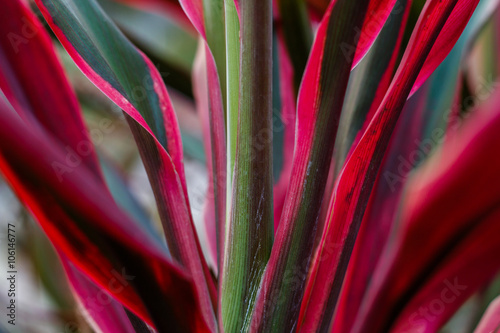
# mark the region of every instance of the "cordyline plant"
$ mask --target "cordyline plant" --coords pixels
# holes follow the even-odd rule
[[[76,298],[81,300],[105,292],[113,297],[104,306],[81,302],[96,332],[437,332],[446,324],[453,331],[497,332],[500,324],[500,301],[493,302],[477,327],[480,318],[491,298],[484,292],[500,271],[500,154],[500,93],[491,80],[487,93],[477,91],[471,63],[493,49],[495,38],[476,46],[486,26],[495,27],[498,1],[492,0],[276,0],[143,0],[35,0],[33,4],[20,0],[3,0],[0,6],[0,170],[14,191],[41,226],[58,253]],[[65,50],[87,78],[121,109],[137,144],[154,195],[165,238],[134,215],[108,186],[77,100],[56,55],[52,38],[32,10],[41,14]],[[204,255],[194,224],[188,195],[180,126],[161,74],[146,54],[155,47],[170,50],[179,77],[164,80],[195,97],[198,115],[202,125],[209,178],[203,221],[209,248]],[[117,17],[125,10],[156,14],[142,34],[132,16]],[[171,49],[200,38],[193,66],[191,52]],[[156,37],[166,25],[170,29],[172,45]],[[473,296],[477,298],[472,310],[458,310]],[[152,24],[164,18],[164,26]]]

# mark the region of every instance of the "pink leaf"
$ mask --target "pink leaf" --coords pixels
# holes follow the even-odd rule
[[[491,333],[498,332],[500,328],[500,297],[498,297],[492,301],[486,311],[481,320],[479,324],[473,333]]]

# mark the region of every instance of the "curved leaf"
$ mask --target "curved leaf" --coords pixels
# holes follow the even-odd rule
[[[195,281],[206,320],[213,329],[215,325],[212,303],[212,299],[215,295],[215,288],[200,247],[191,217],[182,162],[183,158],[182,148],[177,120],[165,87],[158,72],[151,62],[128,41],[113,24],[94,0],[83,1],[37,0],[37,4],[45,18],[67,51],[86,76],[111,99],[126,112],[126,118],[134,135],[153,189],[167,240],[172,256],[188,269]]]
[[[65,258],[63,254],[59,254],[67,277],[70,283],[76,299],[85,316],[89,319],[90,323],[94,328],[106,333],[136,333],[123,307],[120,303],[113,299],[112,296],[105,292],[97,286],[76,268]],[[105,304],[98,304],[98,302],[88,302],[89,298],[95,300],[105,298],[107,298]]]
[[[343,168],[331,199],[328,216],[312,270],[308,279],[307,296],[303,304],[304,321],[302,329],[312,330],[319,325],[324,329],[328,328],[335,309],[354,244],[384,153],[401,111],[415,81],[435,41],[449,16],[456,7],[466,7],[471,15],[478,1],[456,0],[431,0],[426,3],[399,67],[386,95],[361,139]],[[462,22],[457,22],[457,28],[466,27]]]
[[[331,331],[338,332],[349,331],[355,322],[356,316],[362,304],[363,297],[368,288],[371,277],[384,248],[395,220],[403,190],[413,165],[407,162],[409,153],[414,158],[416,143],[420,138],[420,133],[427,94],[427,89],[421,89],[407,102],[396,127],[376,181],[356,241],[346,274],[345,280],[335,314],[334,321]],[[428,149],[425,141],[421,149]]]
[[[208,84],[208,91],[210,135],[212,158],[212,182],[209,195],[214,197],[214,208],[215,213],[219,272],[221,271],[226,219],[227,180],[226,175],[227,157],[225,122],[226,80],[226,56],[224,10],[224,2],[220,0],[211,1],[201,0],[180,0],[181,5],[191,21],[205,41]]]
[[[42,25],[31,11],[18,0],[14,0],[3,4],[0,19],[0,88],[7,99],[21,117],[33,125],[42,128],[51,133],[54,138],[70,146],[76,152],[81,149],[88,150],[88,146],[91,142],[87,130],[84,125],[77,99],[66,78],[62,67],[57,58],[49,36]],[[86,154],[78,154],[81,160],[102,182],[102,175],[92,146]],[[41,79],[45,80],[40,84]]]
[[[450,52],[461,35],[474,11],[478,1],[476,0],[470,0],[468,1],[458,1],[456,6],[454,7],[445,24],[442,28],[427,57],[412,88],[410,95],[411,96],[434,71],[437,68]]]
[[[314,240],[320,207],[328,175],[340,113],[349,75],[354,61],[359,36],[356,32],[356,27],[362,27],[372,20],[365,18],[368,8],[377,8],[384,3],[388,10],[394,1],[349,1],[339,0],[332,2],[319,27],[312,49],[300,89],[297,108],[297,128],[295,141],[300,143],[295,149],[291,177],[280,223],[276,235],[276,240],[263,278],[250,328],[251,332],[258,331],[292,330],[296,326],[308,267],[312,253]]]
[[[190,280],[181,269],[167,261],[160,247],[153,241],[148,241],[148,236],[125,214],[116,205],[102,185],[84,164],[71,164],[72,172],[63,174],[62,182],[54,168],[55,165],[68,165],[68,156],[61,145],[34,127],[26,124],[5,105],[4,101],[0,101],[0,122],[2,126],[0,133],[0,169],[19,197],[36,217],[56,248],[63,252],[73,263],[93,280],[97,285],[106,290],[144,320],[160,329],[167,328],[180,332],[203,330],[207,328],[197,303],[196,293]]]
[[[497,260],[488,253],[498,253],[491,248],[499,245],[493,236],[498,225],[498,206],[500,199],[497,173],[499,160],[491,155],[491,142],[498,140],[500,121],[499,105],[500,95],[497,90],[494,97],[478,111],[468,125],[445,142],[441,153],[427,163],[414,177],[405,196],[406,200],[397,233],[399,237],[392,237],[383,254],[384,260],[379,263],[374,273],[372,285],[364,301],[365,305],[357,319],[359,326],[355,332],[363,332],[362,326],[368,327],[375,332],[384,331],[389,323],[401,310],[401,297],[414,302],[429,300],[433,289],[439,285],[446,278],[457,279],[459,284],[467,283],[467,290],[460,290],[465,296],[487,282],[498,269]],[[444,310],[441,317],[436,317],[436,321],[427,321],[423,327],[432,331],[435,324],[444,322],[451,314]],[[400,315],[410,317],[415,309],[410,303],[409,308]],[[458,307],[465,299],[460,297],[454,304],[446,305],[451,308]],[[422,237],[426,237],[426,247],[420,247]],[[378,303],[377,312],[369,308]],[[482,163],[486,157],[489,163]],[[467,187],[467,193],[461,190]],[[452,207],[460,207],[459,211]]]

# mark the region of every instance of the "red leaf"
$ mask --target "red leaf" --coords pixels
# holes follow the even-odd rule
[[[215,329],[215,320],[213,312],[213,300],[217,291],[201,250],[191,216],[184,173],[182,145],[176,116],[165,86],[159,73],[150,60],[129,42],[113,24],[94,0],[84,1],[37,0],[36,2],[47,21],[56,35],[77,65],[89,79],[123,110],[136,141],[155,195],[160,216],[172,256],[188,269],[194,279],[201,302],[205,317],[211,328]]]
[[[383,161],[381,170],[376,181],[360,228],[349,264],[344,284],[334,318],[334,325],[331,332],[348,332],[352,327],[359,309],[361,308],[363,296],[368,288],[371,277],[389,236],[397,212],[396,208],[401,200],[403,186],[408,178],[408,174],[412,171],[412,166],[407,161],[402,168],[401,156],[407,157],[415,148],[415,142],[420,139],[422,115],[426,104],[427,93],[422,89],[406,104],[388,148],[388,152]]]
[[[204,19],[203,12],[203,0],[179,0],[179,4],[180,3],[185,13],[193,25],[201,36],[206,40],[206,35]]]
[[[35,128],[27,125],[5,105],[4,101],[0,101],[0,122],[2,126],[0,133],[0,168],[5,177],[20,198],[38,220],[55,247],[61,251],[99,286],[113,295],[142,319],[159,329],[178,325],[175,330],[182,331],[207,329],[199,308],[196,293],[189,279],[182,270],[167,261],[159,246],[153,241],[148,241],[148,236],[124,213],[118,208],[108,193],[85,165],[81,163],[67,165],[68,157],[61,145]],[[65,173],[60,179],[54,168],[58,165],[71,168],[71,172]],[[120,274],[126,274],[125,278],[119,282]],[[117,292],[117,283],[121,283],[122,288]]]
[[[420,87],[441,63],[446,57],[452,49],[456,42],[459,38],[473,13],[477,5],[478,1],[476,0],[464,0],[460,1],[457,1],[457,5],[453,9],[441,31],[438,37],[434,43],[430,52],[411,90],[410,97]]]
[[[331,162],[340,113],[349,75],[353,64],[356,47],[359,36],[356,32],[356,26],[362,27],[373,19],[364,20],[371,1],[332,1],[319,26],[300,89],[297,108],[297,120],[295,142],[299,143],[296,147],[293,159],[292,173],[282,214],[271,256],[265,272],[252,319],[251,331],[265,331],[276,325],[286,330],[296,326],[299,309],[298,304],[302,299],[306,275],[302,272],[306,271],[311,258],[320,207]],[[395,1],[384,1],[385,6],[390,6]],[[379,8],[382,4],[374,0],[375,8]],[[350,53],[346,53],[345,48],[354,50]],[[280,307],[275,307],[276,302],[280,302]]]
[[[364,134],[343,169],[330,202],[330,207],[321,242],[315,258],[313,267],[309,277],[307,289],[301,312],[305,314],[302,329],[310,332],[320,325],[329,326],[329,321],[333,314],[344,279],[345,274],[360,224],[386,148],[400,113],[415,81],[434,43],[452,10],[457,6],[467,4],[474,9],[478,1],[456,0],[445,1],[439,0],[432,0],[426,3],[391,86]],[[459,22],[460,27],[466,25]],[[324,321],[320,322],[324,316]]]
[[[75,153],[85,150],[85,154],[78,154],[83,163],[95,173],[102,182],[102,177],[93,147],[82,119],[78,102],[66,78],[62,67],[57,58],[49,36],[34,14],[21,2],[17,0],[4,3],[0,16],[0,88],[17,113],[25,120],[36,126],[40,126],[52,134],[54,138],[70,146]]]
[[[0,15],[0,33],[0,43],[3,56],[0,62],[0,87],[18,114],[33,125],[41,127],[75,153],[74,157],[82,163],[95,174],[96,180],[101,183],[103,191],[107,191],[97,161],[95,153],[86,129],[80,116],[80,110],[77,100],[66,79],[62,68],[56,56],[50,39],[43,27],[30,10],[19,1],[10,1],[4,6],[4,10]],[[111,298],[105,307],[99,305],[98,309],[87,302],[89,292],[95,296],[99,294],[108,295],[89,280],[70,264],[64,254],[60,253],[70,284],[93,322],[106,332],[135,332],[121,304]],[[41,78],[44,78],[43,85],[39,84]],[[110,323],[110,318],[114,318]]]
[[[353,63],[354,68],[366,54],[379,34],[385,23],[390,17],[392,8],[393,8],[397,0],[372,0],[369,4],[366,17],[361,27],[356,27],[357,31],[359,34],[359,40],[356,46],[356,50]]]
[[[432,273],[404,307],[391,328],[391,332],[400,333],[416,330],[426,333],[437,332],[474,293],[487,286],[500,270],[500,265],[498,261],[498,253],[500,253],[500,244],[496,236],[500,233],[500,210],[496,209],[493,213],[488,212],[474,221],[474,227],[455,249],[450,250],[446,257]]]
[[[427,163],[414,177],[405,196],[406,200],[397,236],[392,237],[384,252],[384,260],[380,262],[374,274],[372,286],[364,302],[366,306],[357,320],[361,327],[355,332],[362,332],[361,324],[375,332],[383,330],[388,324],[389,314],[396,315],[401,306],[401,297],[410,297],[416,295],[412,302],[429,301],[430,294],[445,277],[462,279],[459,283],[468,283],[466,295],[478,288],[498,270],[498,260],[488,254],[499,253],[491,247],[498,247],[498,242],[493,236],[498,224],[498,205],[500,201],[500,179],[497,175],[500,162],[499,156],[491,154],[491,143],[499,140],[500,116],[498,106],[500,95],[497,90],[495,96],[477,112],[474,118],[469,120],[468,126],[447,139],[440,154]],[[402,315],[409,317],[416,308],[410,306]],[[443,322],[451,313],[444,312],[437,322]],[[465,299],[459,299],[453,306],[458,306]],[[433,321],[425,323],[431,330]],[[426,246],[421,246],[424,238]]]
[[[77,269],[73,266],[63,254],[59,254],[67,277],[79,306],[83,309],[84,315],[90,317],[90,324],[104,333],[136,333],[122,305],[114,299],[111,295],[100,288]]]

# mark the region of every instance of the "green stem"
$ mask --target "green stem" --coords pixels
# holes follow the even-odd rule
[[[233,0],[225,0],[226,32],[226,43],[227,93],[227,102],[226,106],[227,110],[227,200],[226,220],[229,221],[230,207],[229,203],[231,202],[233,173],[236,156],[237,128],[238,122],[239,86],[239,71],[240,59],[239,54],[240,50],[239,37],[240,28],[238,14]]]
[[[232,204],[227,234],[221,295],[223,328],[225,332],[235,332],[244,331],[249,322],[260,280],[270,254],[273,240],[272,155],[272,12],[271,1],[246,0],[241,2],[241,28],[239,112],[238,121]]]

